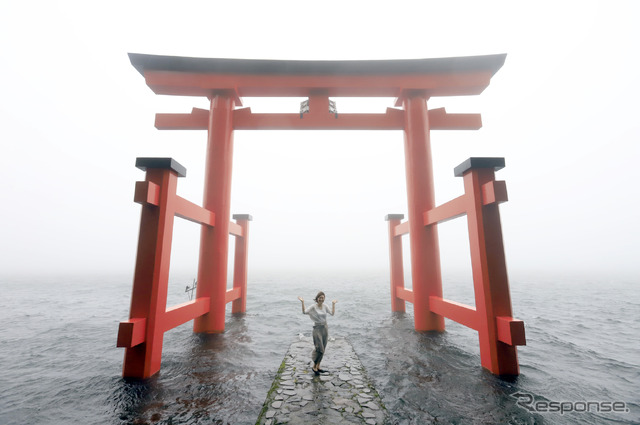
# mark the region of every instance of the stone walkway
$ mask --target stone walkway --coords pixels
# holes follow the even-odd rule
[[[321,367],[330,373],[316,376],[311,369],[311,353],[314,348],[310,337],[300,337],[299,341],[294,342],[290,347],[278,371],[256,424],[264,425],[289,424],[386,424],[386,410],[378,394],[367,376],[363,366],[349,342],[343,338],[330,338]]]

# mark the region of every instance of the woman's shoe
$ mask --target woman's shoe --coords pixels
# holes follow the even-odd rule
[[[319,369],[318,370],[319,373],[324,373],[328,374],[329,372],[325,370]]]
[[[316,376],[320,375],[320,371],[318,370],[316,370],[312,369],[312,370]]]

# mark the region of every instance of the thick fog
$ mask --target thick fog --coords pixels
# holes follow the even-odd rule
[[[137,156],[172,157],[187,168],[187,177],[179,180],[178,194],[198,204],[202,201],[206,131],[159,131],[154,128],[155,112],[189,112],[192,107],[208,108],[207,99],[155,95],[129,61],[127,52],[198,57],[313,60],[408,59],[507,53],[506,62],[480,96],[429,99],[428,108],[446,107],[448,112],[482,113],[482,130],[431,132],[437,204],[463,194],[462,179],[453,176],[453,168],[470,156],[501,156],[507,165],[496,177],[506,181],[510,200],[500,206],[508,267],[511,272],[544,271],[640,275],[639,191],[635,181],[640,153],[640,83],[638,2],[534,2],[528,8],[517,2],[393,2],[380,7],[371,2],[108,2],[5,2],[0,11],[0,142],[2,146],[0,229],[0,274],[133,272],[141,207],[133,202],[134,184],[145,175],[133,166]],[[250,273],[265,270],[385,270],[388,266],[387,213],[407,213],[402,131],[236,131],[234,141],[232,212],[252,214],[249,247]],[[445,273],[466,272],[470,259],[465,217],[440,226],[442,268]],[[199,226],[176,218],[171,270],[196,275]],[[339,112],[383,112],[395,99],[335,99]],[[242,99],[255,111],[299,112],[300,98]]]

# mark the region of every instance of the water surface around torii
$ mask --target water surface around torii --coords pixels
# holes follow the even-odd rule
[[[640,393],[640,363],[637,354],[640,343],[640,301],[636,281],[619,279],[511,277],[511,287],[515,316],[525,321],[528,345],[519,349],[522,376],[513,381],[500,380],[480,368],[477,333],[448,320],[445,334],[415,333],[411,304],[405,314],[390,313],[388,276],[384,273],[300,273],[250,274],[247,315],[228,316],[224,335],[194,336],[189,323],[166,333],[161,373],[146,382],[132,382],[121,379],[123,350],[115,347],[118,322],[128,316],[131,291],[131,276],[82,276],[70,278],[3,278],[0,282],[0,423],[6,424],[189,424],[206,423],[255,424],[275,374],[294,337],[310,334],[312,322],[300,313],[299,294],[310,300],[318,290],[325,290],[328,300],[338,298],[335,317],[329,317],[330,335],[348,337],[388,410],[391,424],[451,423],[640,423],[640,410],[636,394]],[[517,405],[516,392],[531,394],[536,400],[577,402],[593,400],[625,402],[630,413],[535,413]],[[469,281],[444,278],[445,297],[473,305]],[[184,276],[171,281],[169,305],[187,301],[184,289],[194,276]]]

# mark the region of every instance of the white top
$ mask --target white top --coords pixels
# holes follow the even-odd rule
[[[327,325],[326,317],[327,319],[327,313],[332,314],[328,306],[324,303],[321,308],[316,304],[311,305],[313,306],[308,307],[304,313],[309,315],[312,320],[314,321],[314,325]]]

